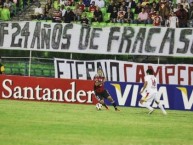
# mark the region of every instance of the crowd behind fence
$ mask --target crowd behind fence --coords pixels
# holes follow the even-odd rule
[[[40,1],[35,4],[37,6],[34,11],[34,16],[32,20],[43,21],[47,21],[59,23],[63,22],[65,23],[69,23],[73,22],[100,27],[117,25],[118,26],[130,25],[133,26],[141,25],[145,26],[182,27],[192,27],[193,17],[193,0],[126,0],[62,0],[46,0],[46,5],[37,5],[43,1]],[[6,68],[6,74],[28,75],[30,70],[30,75],[39,76],[43,76],[54,77],[54,65],[53,61],[46,61],[38,60],[38,57],[32,57],[34,58],[31,63],[33,65],[29,67],[29,58],[27,59],[17,60],[13,58],[8,58],[7,53],[2,53],[0,54],[3,58]],[[25,12],[25,7],[29,6],[34,4],[35,0],[0,0],[0,20],[5,21],[11,20],[11,18],[19,14],[18,12],[24,10]],[[165,63],[193,63],[192,58],[172,58],[167,58]],[[140,12],[147,16],[145,21],[141,21]],[[153,58],[146,56],[143,60],[143,62],[152,62],[147,60]],[[78,54],[77,57],[79,59],[86,58],[82,54]],[[35,12],[38,9],[43,12],[39,16]],[[110,58],[116,59],[116,56],[105,56],[105,58]],[[46,54],[51,54],[49,57],[51,58],[56,57],[50,52]],[[20,58],[24,52],[21,52]],[[11,57],[15,54],[11,53]],[[45,58],[45,55],[40,56]],[[99,58],[101,59],[101,57],[96,57],[96,59]],[[126,60],[130,59],[127,56]],[[70,10],[70,16],[68,15]],[[55,55],[59,57],[61,55]]]
[[[192,27],[193,15],[193,0],[48,0],[46,1],[36,1],[34,10],[31,16],[31,20],[37,20],[61,23],[61,22],[68,23],[76,22],[77,23],[96,26],[111,26],[115,24],[118,25],[128,25],[132,24],[139,25],[143,24],[149,26],[179,27]],[[0,5],[0,19],[5,21],[10,20],[11,16],[16,16],[20,10],[25,10],[24,7],[34,5],[35,0],[1,0]],[[26,12],[28,11],[26,8]]]

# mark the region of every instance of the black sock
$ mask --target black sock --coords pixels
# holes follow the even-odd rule
[[[111,103],[114,107],[115,108],[117,108],[116,103],[114,101]]]
[[[106,103],[102,104],[105,108],[108,108],[106,104],[104,104]]]

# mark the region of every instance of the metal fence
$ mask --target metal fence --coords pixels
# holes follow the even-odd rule
[[[4,64],[5,68],[5,74],[12,75],[19,75],[30,76],[47,77],[54,77],[54,60],[49,58],[39,58],[31,57],[32,61],[30,61],[30,58],[26,58],[19,57],[21,58],[11,57],[2,57],[2,63]]]

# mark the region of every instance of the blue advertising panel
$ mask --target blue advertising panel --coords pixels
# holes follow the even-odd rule
[[[193,111],[193,86],[187,86],[169,85],[158,85],[158,96],[157,96],[164,107],[168,109],[179,110],[189,110]],[[122,106],[139,107],[139,105],[138,103],[141,97],[140,93],[139,93],[143,85],[142,83],[135,83],[115,82],[106,82],[105,85],[106,88],[109,92],[118,105]],[[157,104],[154,102],[152,102],[153,107],[157,108]],[[110,104],[108,103],[110,102],[106,101],[107,104]]]

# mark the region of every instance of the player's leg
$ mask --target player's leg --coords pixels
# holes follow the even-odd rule
[[[164,108],[163,106],[159,101],[155,100],[155,101],[158,105],[158,106],[161,110],[164,115],[167,115],[167,113]]]
[[[98,101],[107,109],[108,110],[109,110],[108,106],[105,104],[104,99],[104,98]]]
[[[147,93],[145,93],[142,97],[139,102],[141,106],[146,107],[149,111],[148,115],[149,114],[151,114],[154,110],[154,108],[150,106],[153,99],[153,96],[151,94]]]
[[[109,109],[107,105],[105,104],[103,94],[100,94],[95,92],[96,99],[98,100],[100,104],[101,104],[107,109]]]
[[[159,101],[157,97],[157,93],[154,94],[154,99],[156,103],[157,105],[158,103],[158,106],[161,110],[164,115],[168,114],[167,113],[164,108],[163,106]]]
[[[109,100],[114,107],[116,112],[117,111],[121,111],[117,108],[117,106],[115,102],[111,96],[110,95],[108,91],[106,90],[105,89],[102,95],[103,95],[103,98],[108,99],[108,102]]]
[[[120,111],[117,107],[116,103],[115,102],[111,96],[109,94],[107,98],[109,100],[115,109],[115,111]]]
[[[145,107],[149,110],[148,114],[152,114],[154,110],[154,108],[150,106],[151,103],[144,100],[140,100],[139,104],[140,102],[140,106]]]

